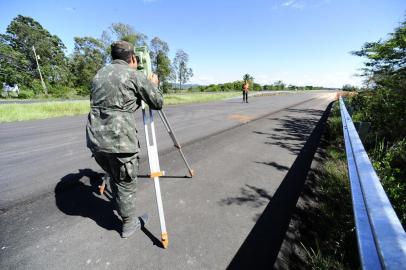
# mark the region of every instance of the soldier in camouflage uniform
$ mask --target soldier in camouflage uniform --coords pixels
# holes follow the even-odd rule
[[[146,214],[138,218],[135,214],[135,201],[138,166],[138,158],[140,150],[136,127],[135,112],[142,99],[151,108],[157,110],[161,109],[163,104],[163,95],[158,89],[158,79],[155,74],[149,79],[141,72],[137,70],[137,62],[132,44],[124,41],[119,41],[111,44],[111,54],[113,62],[98,71],[93,80],[90,101],[91,106],[86,129],[87,147],[91,150],[96,161],[109,175],[111,179],[111,186],[119,214],[123,219],[122,237],[127,238],[147,222],[148,218]]]

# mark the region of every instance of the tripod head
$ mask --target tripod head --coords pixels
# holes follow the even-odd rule
[[[135,54],[137,61],[137,69],[141,71],[145,74],[146,77],[150,77],[148,76],[152,75],[152,70],[150,54],[148,49],[146,46],[143,46],[135,48]]]

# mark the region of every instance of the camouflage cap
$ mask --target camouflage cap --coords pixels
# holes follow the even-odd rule
[[[111,50],[112,52],[116,52],[129,51],[134,52],[134,46],[130,43],[126,41],[120,40],[121,41],[117,41],[111,44]]]

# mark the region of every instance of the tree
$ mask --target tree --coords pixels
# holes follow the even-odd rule
[[[9,85],[16,84],[25,85],[29,85],[33,75],[34,75],[30,70],[29,62],[25,56],[21,53],[15,50],[9,45],[0,37],[0,81],[4,82]]]
[[[151,55],[152,67],[153,71],[157,74],[160,82],[161,87],[163,88],[164,92],[167,92],[167,87],[168,85],[167,81],[171,73],[171,65],[170,60],[168,56],[169,48],[168,44],[157,37],[155,37],[151,40],[150,44],[151,50],[150,48]]]
[[[381,86],[388,87],[396,91],[400,90],[405,91],[406,89],[406,21],[403,21],[399,27],[395,29],[395,32],[390,34],[390,38],[386,41],[370,42],[365,43],[360,51],[351,52],[355,55],[368,58],[366,62],[363,75],[367,77],[370,83],[372,81],[377,86]]]
[[[365,57],[367,59],[364,70],[364,74],[375,86],[374,88],[375,92],[362,95],[357,99],[365,99],[365,102],[358,102],[363,105],[360,109],[363,115],[363,120],[371,122],[371,130],[376,133],[378,138],[384,140],[391,146],[396,141],[406,137],[406,128],[398,128],[406,126],[406,120],[404,116],[406,113],[406,21],[404,21],[393,33],[389,34],[390,38],[386,40],[380,40],[376,42],[366,42],[360,51],[353,52],[354,55]]]
[[[134,30],[133,26],[118,22],[120,23],[112,23],[110,27],[107,30],[103,31],[101,40],[102,40],[104,44],[107,51],[109,52],[111,43],[120,40],[124,40],[136,46],[148,46],[147,43],[148,38],[144,33],[138,32]]]
[[[104,47],[102,41],[91,37],[75,37],[75,47],[72,59],[71,66],[72,73],[75,75],[75,86],[81,86],[88,90],[90,89],[92,79],[98,70],[103,66],[104,62]],[[87,90],[83,94],[89,93]]]
[[[171,63],[169,58],[165,53],[161,52],[159,52],[156,58],[156,63],[157,65],[156,70],[156,74],[157,74],[162,88],[165,93],[168,91],[169,87],[168,78],[170,77],[171,71]]]
[[[145,34],[135,31],[132,25],[122,23],[112,23],[110,27],[102,32],[101,40],[104,45],[104,58],[106,63],[110,62],[111,58],[110,59],[111,50],[110,46],[114,41],[123,40],[127,41],[135,46],[148,46],[147,43],[148,38]]]
[[[358,89],[354,86],[349,84],[345,84],[344,86],[343,84],[342,90],[345,91],[355,91]]]
[[[363,142],[372,158],[374,166],[397,214],[401,220],[403,227],[406,228],[406,209],[405,205],[406,191],[406,117],[406,20],[390,34],[388,39],[365,43],[360,51],[353,52],[354,55],[365,57],[366,61],[363,75],[367,78],[368,85],[373,87],[373,91],[366,91],[358,94],[351,99],[351,104],[356,110],[357,120],[371,122],[371,127]]]
[[[174,59],[172,67],[173,71],[172,76],[175,81],[179,82],[179,89],[181,89],[182,85],[183,84],[187,82],[193,75],[193,73],[192,69],[187,66],[188,65],[189,57],[187,53],[180,49],[179,49],[176,54]]]
[[[254,83],[253,84],[253,90],[256,91],[261,91],[262,90],[262,86],[260,84]]]
[[[27,72],[39,78],[39,76],[36,70],[36,60],[32,49],[35,45],[36,53],[40,56],[39,60],[45,80],[53,85],[60,84],[65,84],[69,82],[69,74],[67,58],[66,59],[65,52],[66,48],[62,41],[55,35],[51,35],[47,30],[42,27],[40,23],[29,17],[18,15],[10,24],[7,28],[5,35],[2,35],[2,43],[8,45],[16,52],[20,55],[19,59],[24,62],[27,61],[26,64]]]
[[[254,89],[254,83],[253,84],[254,77],[249,74],[245,74],[243,77],[244,84],[248,83],[251,87],[253,87],[252,89]]]
[[[285,87],[285,83],[284,85],[283,81],[279,80],[277,81],[273,84],[275,88],[275,90],[283,90]]]
[[[153,65],[153,71],[156,72],[157,67],[157,63],[156,59],[158,55],[160,52],[165,54],[167,55],[169,51],[169,47],[167,43],[159,38],[158,37],[154,37],[151,41],[150,44],[150,48],[151,58]]]
[[[243,79],[244,83],[248,83],[250,80],[251,76],[249,74],[245,74],[243,77]]]

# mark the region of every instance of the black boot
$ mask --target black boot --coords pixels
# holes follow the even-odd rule
[[[148,223],[149,218],[147,214],[143,214],[143,215],[137,218],[123,218],[122,235],[121,233],[122,238],[127,238],[143,227]]]

